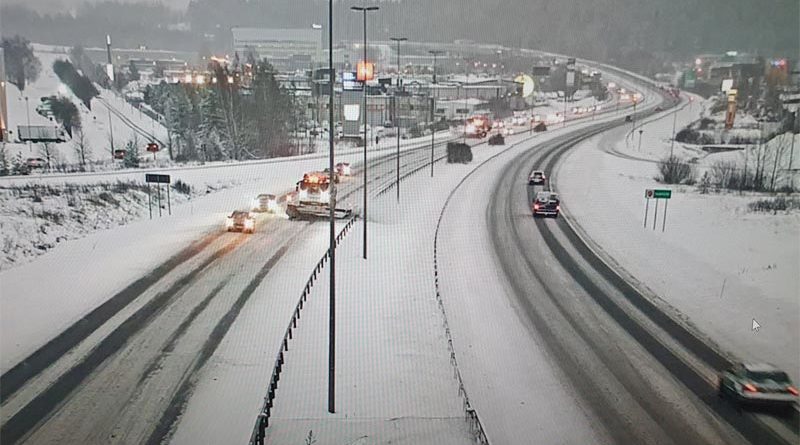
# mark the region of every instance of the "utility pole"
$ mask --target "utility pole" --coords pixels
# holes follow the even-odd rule
[[[640,127],[639,132],[639,137],[638,150],[640,153],[641,149],[642,140],[643,132],[643,131]]]
[[[110,139],[112,158],[113,160],[115,151],[114,144],[113,125],[110,108],[107,105],[108,118],[110,135]]]
[[[788,167],[790,179],[790,186],[793,191],[794,187],[794,181],[793,160],[793,156],[795,145],[796,133],[795,135],[796,125],[797,111],[792,113],[792,124],[790,133],[791,139],[791,143],[789,163],[789,167]]]
[[[397,42],[397,71],[398,77],[394,95],[394,114],[396,133],[396,192],[397,202],[400,202],[400,141],[401,137],[400,132],[399,105],[399,97],[397,93],[400,91],[401,83],[400,50],[400,46],[401,42],[409,40],[405,37],[391,37],[391,40]]]
[[[367,170],[367,147],[368,143],[367,126],[367,77],[365,71],[362,85],[363,89],[363,110],[364,140],[363,163],[363,248],[363,259],[367,259],[367,185],[368,179]],[[364,7],[352,6],[351,10],[363,13],[363,58],[364,70],[367,71],[367,12],[379,10],[379,7],[375,6]]]
[[[670,159],[672,159],[676,134],[676,128],[677,114],[678,110],[676,107],[676,109],[673,113],[673,118],[672,135],[671,142],[670,155]]]
[[[435,157],[434,153],[435,135],[436,128],[435,109],[435,104],[434,87],[431,90],[431,118],[432,122],[431,131],[431,177],[435,176],[434,175],[434,169]],[[429,53],[433,55],[433,85],[437,85],[436,72],[436,66],[437,56],[443,54],[444,52],[440,50],[430,50]],[[438,92],[438,89],[435,90]]]
[[[330,259],[329,272],[329,346],[328,379],[328,413],[335,413],[335,302],[336,292],[335,279],[336,275],[335,270],[335,213],[337,189],[335,181],[330,180],[329,184],[331,191],[329,199],[329,255]],[[335,166],[334,153],[334,90],[335,76],[333,62],[333,0],[328,0],[328,7],[329,71],[329,170],[333,176]]]
[[[29,149],[30,152],[32,152],[32,147],[30,138],[32,133],[31,128],[30,118],[29,105],[29,97],[25,95],[26,109],[27,118],[28,130],[28,138],[27,142]]]

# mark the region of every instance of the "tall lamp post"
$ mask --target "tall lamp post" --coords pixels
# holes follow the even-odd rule
[[[29,151],[32,152],[32,148],[30,139],[32,134],[31,129],[30,119],[29,104],[29,97],[25,95],[24,100],[25,98],[26,108],[27,121],[28,129],[28,139],[27,144],[29,148]]]
[[[328,381],[328,413],[335,413],[335,291],[335,228],[336,184],[332,179],[329,184],[331,192],[329,199],[329,255],[330,259],[329,272],[329,345]],[[336,77],[334,72],[333,57],[333,0],[328,0],[328,48],[329,104],[329,171],[332,176],[335,171],[334,148],[334,86]]]
[[[401,42],[409,40],[405,37],[390,37],[391,40],[397,43],[397,66],[398,80],[394,95],[394,106],[395,110],[394,115],[396,131],[397,132],[396,139],[396,194],[398,203],[400,199],[400,141],[401,137],[400,132],[399,107],[399,98],[397,93],[400,89],[401,81],[400,52],[400,46]]]
[[[434,165],[435,157],[434,153],[435,135],[436,128],[435,113],[435,97],[433,93],[433,89],[431,89],[431,118],[432,122],[431,133],[431,177],[435,176],[434,175]],[[432,79],[433,85],[437,85],[436,72],[436,66],[437,56],[443,54],[445,51],[437,50],[430,50],[429,53],[433,55],[433,77]]]
[[[363,226],[363,259],[367,259],[367,173],[367,147],[368,143],[367,136],[367,77],[365,72],[363,78],[362,86],[363,88],[363,106],[362,111],[363,115],[364,135],[363,168],[363,217],[364,221]],[[363,36],[364,40],[363,55],[363,61],[364,71],[367,71],[367,13],[371,11],[376,11],[380,8],[376,6],[352,6],[351,10],[363,13]]]

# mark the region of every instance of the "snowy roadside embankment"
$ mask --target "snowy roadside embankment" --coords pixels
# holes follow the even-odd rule
[[[669,114],[662,119],[645,126],[645,133],[653,137],[641,160],[622,157],[607,148],[612,147],[632,153],[624,141],[629,128],[622,128],[591,139],[572,151],[561,163],[555,178],[565,212],[593,242],[603,255],[672,309],[723,349],[742,359],[772,362],[786,370],[796,380],[800,379],[800,363],[797,352],[800,345],[800,304],[797,298],[800,278],[800,212],[753,213],[748,204],[765,195],[724,193],[701,194],[695,186],[666,186],[655,181],[659,153],[669,153],[672,118]],[[666,231],[661,232],[665,203],[660,203],[658,221],[653,231],[654,202],[649,205],[648,224],[644,226],[645,203],[644,190],[650,188],[666,188],[674,190],[667,209]],[[762,326],[757,332],[752,330],[753,318]]]
[[[77,239],[59,243],[45,254],[37,256],[35,260],[0,271],[0,352],[0,369],[7,370],[72,323],[142,276],[150,272],[173,255],[208,233],[224,230],[224,217],[233,210],[250,208],[252,199],[260,193],[282,194],[293,190],[296,182],[305,172],[324,168],[325,160],[318,156],[270,163],[246,163],[214,167],[169,170],[173,183],[179,180],[202,192],[200,196],[172,206],[172,215],[149,219],[146,214],[121,226],[84,233]],[[144,181],[144,171],[131,171],[115,175],[79,175],[68,182],[74,186],[109,181]],[[36,184],[56,186],[65,182],[64,178],[13,177],[0,179],[1,186]],[[362,159],[362,152],[351,151],[346,154],[337,154],[337,161],[356,163]],[[207,186],[217,187],[225,183],[239,185],[204,195]],[[385,151],[369,151],[368,160],[385,155]],[[33,218],[25,224],[33,223],[35,232],[41,222]],[[36,313],[35,322],[30,322],[31,313]],[[412,149],[420,145],[410,145],[401,150]]]
[[[0,270],[17,266],[47,252],[60,243],[80,238],[97,231],[106,230],[148,217],[150,210],[158,216],[160,203],[162,213],[169,213],[171,206],[183,204],[194,198],[233,185],[227,184],[208,185],[199,190],[182,183],[171,186],[170,199],[168,203],[166,187],[161,188],[161,204],[158,200],[157,189],[153,186],[148,196],[148,187],[141,182],[101,182],[89,185],[73,185],[69,184],[40,186],[33,184],[0,188],[0,249],[2,253],[0,260]]]

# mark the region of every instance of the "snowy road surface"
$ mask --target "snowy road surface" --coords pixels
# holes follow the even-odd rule
[[[253,295],[278,295],[293,302],[300,290],[274,289],[261,283],[288,250],[303,249],[301,236],[308,224],[266,215],[253,236],[223,233],[209,236],[152,282],[122,292],[122,296],[104,303],[23,363],[3,374],[3,439],[12,442],[24,438],[32,443],[92,443],[97,441],[138,442],[168,434],[181,409],[185,390],[192,388],[197,373],[213,353],[239,313]],[[376,189],[393,181],[395,160],[391,158],[374,161],[375,175],[370,181]],[[401,168],[408,171],[428,162],[428,151],[411,151],[402,161]],[[314,256],[307,253],[293,274],[283,271],[297,287],[312,266]],[[354,176],[341,182],[340,197],[354,202],[359,184],[357,168]],[[288,309],[267,319],[283,326],[290,313]],[[264,341],[261,351],[271,356],[276,341]],[[239,421],[249,425],[253,419],[242,412]],[[237,429],[246,441],[250,428]],[[256,402],[246,412],[255,413],[259,409]],[[252,382],[259,390],[265,386]],[[306,238],[313,240],[313,230]],[[157,422],[163,426],[153,430]]]
[[[261,400],[266,383],[276,342],[274,336],[284,327],[299,286],[316,258],[308,252],[325,250],[317,228],[276,218],[264,218],[255,237],[227,234],[210,238],[150,284],[124,298],[120,307],[96,318],[100,323],[92,329],[77,327],[86,334],[65,339],[65,344],[30,362],[39,370],[25,377],[28,363],[3,375],[20,375],[15,384],[3,386],[4,439],[34,443],[79,442],[145,442],[172,438],[177,442],[194,442],[208,437],[198,425],[208,425],[223,412],[229,421],[218,438],[227,438],[240,434],[245,441]],[[560,382],[557,372],[547,364],[536,371],[550,386],[549,396],[564,403],[563,414],[577,417],[570,429],[577,440],[607,437],[593,415],[587,412]],[[427,438],[462,432],[463,426],[446,419],[458,419],[458,410],[444,397],[430,413],[425,413]],[[393,159],[374,170],[372,190],[393,180]],[[240,344],[236,339],[254,338],[253,327],[260,323],[267,324],[263,344]],[[243,398],[228,398],[220,404],[191,401],[196,387],[198,400],[211,400],[228,390],[239,391]],[[426,152],[404,155],[404,171],[428,161]],[[362,417],[365,423],[353,431],[381,431],[381,427]],[[388,231],[376,234],[389,250],[396,248]],[[531,362],[543,363],[542,348],[532,349]],[[429,344],[431,355],[426,361],[435,361],[442,347]],[[414,430],[414,421],[407,418],[395,423]],[[252,378],[245,385],[231,380],[231,376]],[[434,384],[440,378],[430,378],[431,391],[446,390]],[[214,385],[216,371],[228,386]],[[548,436],[556,437],[560,427],[550,426]],[[499,404],[501,411],[510,407],[507,400]],[[534,428],[547,424],[546,419],[539,419]],[[274,303],[276,314],[264,308]],[[298,420],[289,413],[290,424]],[[236,322],[240,312],[247,314]],[[523,139],[522,134],[508,141]],[[542,402],[541,395],[531,399]],[[524,368],[524,359],[516,363]]]

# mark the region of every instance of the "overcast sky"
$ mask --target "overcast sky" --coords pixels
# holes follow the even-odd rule
[[[79,0],[0,0],[4,4],[12,4],[25,5],[40,12],[49,12],[53,13],[71,11],[75,9],[80,5],[86,3],[94,3],[93,1]],[[115,2],[126,3],[159,3],[177,10],[185,10],[190,0],[159,0],[154,2],[153,0],[114,0]]]

